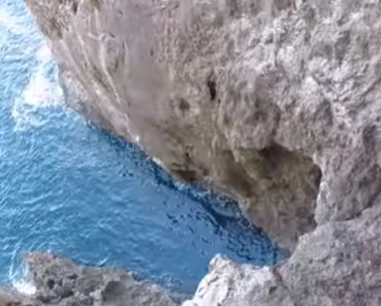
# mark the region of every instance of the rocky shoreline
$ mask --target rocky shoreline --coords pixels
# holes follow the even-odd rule
[[[24,260],[28,267],[28,278],[36,288],[36,291],[33,295],[27,296],[7,288],[0,289],[0,306],[42,306],[46,305],[53,306],[125,306],[129,305],[134,306],[142,305],[151,306],[178,306],[180,302],[175,302],[165,290],[154,284],[150,284],[139,279],[132,273],[121,269],[101,268],[90,267],[79,265],[67,259],[63,259],[49,253],[29,253],[25,255]]]
[[[221,255],[217,255],[210,264],[209,272],[201,282],[193,298],[187,301],[173,300],[173,295],[156,285],[140,280],[133,273],[118,269],[86,267],[48,253],[29,253],[25,255],[30,280],[36,287],[36,293],[30,296],[23,295],[7,288],[0,288],[0,306],[11,306],[128,306],[256,306],[305,306],[324,305],[333,306],[340,305],[367,306],[380,305],[381,295],[379,288],[381,281],[381,273],[378,273],[381,230],[381,206],[364,211],[362,216],[350,221],[331,223],[321,227],[313,233],[303,236],[298,246],[290,259],[273,267],[257,267],[247,264],[239,264]]]
[[[209,273],[200,284],[193,300],[185,302],[185,306],[339,306],[381,306],[381,193],[381,56],[381,3],[375,0],[274,0],[270,1],[158,0],[82,0],[25,0],[50,45],[73,96],[79,96],[77,110],[104,127],[141,147],[176,178],[189,182],[200,182],[236,198],[248,218],[265,231],[275,241],[294,252],[288,261],[272,268],[239,265],[221,256],[212,261]]]

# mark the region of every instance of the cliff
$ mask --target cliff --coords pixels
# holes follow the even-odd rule
[[[155,0],[25,0],[42,31],[47,38],[60,67],[63,86],[72,106],[100,125],[136,143],[178,179],[206,184],[237,199],[246,215],[281,245],[295,251],[289,261],[276,268],[267,270],[237,266],[221,258],[216,260],[195,296],[195,305],[379,305],[381,299],[380,280],[381,262],[378,258],[381,242],[378,233],[381,172],[380,168],[381,126],[380,111],[381,83],[381,4],[375,0],[273,0],[269,1]],[[224,265],[234,266],[224,270]]]

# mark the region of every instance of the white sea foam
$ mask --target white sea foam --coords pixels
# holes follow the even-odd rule
[[[19,292],[26,295],[32,295],[36,293],[36,287],[32,284],[31,283],[21,279],[22,280],[14,280],[12,283],[13,287]]]
[[[49,115],[39,114],[39,112],[42,108],[47,108],[56,105],[61,104],[63,100],[63,93],[61,88],[58,83],[56,75],[52,76],[47,74],[54,68],[49,50],[45,44],[36,52],[36,58],[38,63],[27,84],[22,94],[14,101],[11,114],[15,122],[15,130],[22,130],[31,126],[39,126],[43,125],[49,121]]]
[[[28,84],[24,90],[22,96],[24,103],[28,105],[39,106],[44,106],[57,104],[61,102],[62,98],[62,92],[56,80],[50,80],[47,75],[47,71],[50,67],[49,63],[41,63],[32,75]]]
[[[27,26],[25,21],[22,17],[12,14],[8,9],[4,7],[0,7],[0,27],[12,32],[12,33],[17,34],[27,34],[31,32],[31,28]]]
[[[13,55],[21,59],[25,56],[27,59],[32,54],[36,61],[30,61],[29,65],[33,65],[32,69],[28,69],[30,72],[21,71],[18,73],[30,73],[29,81],[22,92],[13,102],[11,110],[11,115],[15,123],[15,130],[22,130],[31,126],[40,126],[48,122],[49,114],[43,114],[40,109],[56,105],[62,102],[63,98],[62,90],[58,84],[57,77],[52,73],[55,69],[49,49],[26,13],[20,15],[13,13],[11,9],[4,7],[0,7],[0,32],[6,31],[9,35],[1,35],[8,40],[10,35],[17,36],[22,38],[20,45],[21,54]],[[3,57],[9,57],[14,56],[11,54],[3,54]],[[3,44],[0,40],[0,46]]]
[[[18,263],[18,256],[17,251],[15,251],[12,257],[12,263],[10,266],[9,270],[8,277],[13,287],[19,292],[26,295],[31,295],[35,294],[36,290],[36,288],[32,282],[28,280],[29,270],[28,272],[28,267],[26,263]]]
[[[43,43],[39,49],[36,54],[36,58],[42,63],[46,64],[50,62],[51,62],[51,54],[50,50],[47,45],[47,44]]]

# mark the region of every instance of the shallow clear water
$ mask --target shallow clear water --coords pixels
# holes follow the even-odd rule
[[[25,9],[21,0],[0,0],[0,210],[0,283],[11,283],[21,253],[30,250],[49,250],[87,264],[126,267],[149,279],[159,282],[178,292],[191,293],[207,270],[210,259],[217,253],[224,253],[235,259],[260,265],[273,263],[279,259],[280,254],[267,238],[244,220],[235,206],[207,191],[174,183],[168,176],[135,147],[98,129],[61,105],[62,93],[56,82],[56,68],[52,62],[48,51]]]

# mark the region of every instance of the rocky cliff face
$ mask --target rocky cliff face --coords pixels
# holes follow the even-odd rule
[[[342,305],[355,306],[374,306],[381,305],[381,270],[380,266],[381,238],[381,207],[374,207],[364,211],[361,216],[352,220],[337,222],[329,222],[319,227],[312,233],[305,235],[301,238],[295,251],[287,262],[272,268],[258,268],[246,265],[241,266],[223,257],[218,257],[211,262],[210,272],[201,282],[193,300],[186,302],[182,306],[309,306],[338,306]]]
[[[381,141],[381,116],[379,103],[381,96],[381,4],[375,0],[256,0],[227,1],[197,0],[182,1],[176,0],[25,0],[41,29],[48,39],[61,68],[63,83],[67,84],[67,95],[78,98],[75,107],[104,127],[138,144],[179,179],[206,183],[238,199],[242,208],[251,219],[282,246],[293,249],[302,236],[291,259],[275,272],[246,270],[260,280],[247,283],[247,292],[228,290],[222,301],[202,303],[204,289],[198,290],[196,305],[245,305],[243,294],[258,296],[257,305],[280,305],[260,294],[288,295],[283,305],[379,305],[381,261],[376,258],[381,238],[377,234],[378,215],[381,187],[380,153]],[[222,277],[220,285],[225,287],[227,278]],[[218,281],[207,288],[217,288]],[[219,263],[210,272],[215,273]]]

